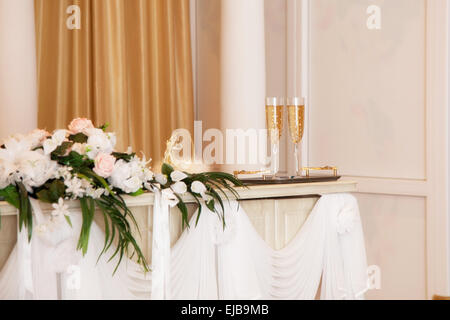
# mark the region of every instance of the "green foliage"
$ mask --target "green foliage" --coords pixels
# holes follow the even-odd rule
[[[77,169],[79,169],[83,167],[88,167],[93,166],[93,161],[85,157],[74,151],[71,151],[67,156],[59,157],[56,159],[61,164],[71,167],[76,170]]]
[[[139,190],[133,193],[130,193],[129,195],[134,197],[144,194],[144,190],[143,189],[139,189]]]
[[[177,204],[177,206],[181,212],[182,214],[182,228],[184,229],[186,226],[189,227],[188,214],[188,210],[186,205],[182,200],[182,199],[179,195],[175,194],[179,201]]]
[[[71,228],[73,228],[73,226],[71,220],[69,216],[64,215],[64,217]]]
[[[216,213],[223,222],[223,226],[225,229],[226,224],[224,212],[225,212],[223,199],[229,200],[229,193],[234,199],[239,199],[239,195],[235,188],[236,187],[245,187],[241,181],[230,174],[222,172],[210,172],[191,174],[184,172],[189,176],[183,180],[188,186],[188,191],[196,200],[199,206],[196,221],[197,226],[202,211],[201,208],[200,195],[193,192],[190,187],[195,180],[203,183],[206,186],[207,190],[206,194],[211,197],[211,200],[206,201],[205,204],[209,210]],[[177,205],[182,214],[183,227],[185,226],[189,226],[187,209],[185,204],[183,203],[182,198],[176,195],[179,201]],[[163,164],[162,169],[162,173],[170,176],[170,173],[174,170],[169,164]],[[219,210],[217,209],[216,204],[218,205]]]
[[[143,266],[145,271],[149,271],[149,267],[141,250],[132,234],[132,229],[127,217],[128,216],[137,230],[139,230],[136,222],[131,212],[121,197],[107,196],[103,196],[99,199],[95,200],[103,215],[105,224],[105,242],[104,247],[98,258],[108,251],[115,239],[117,240],[117,247],[108,260],[110,261],[118,255],[118,262],[114,270],[115,273],[122,260],[124,255],[137,256],[137,262]],[[132,252],[129,251],[131,246]]]
[[[94,199],[88,197],[80,198],[80,203],[82,211],[82,225],[78,243],[77,248],[82,251],[83,255],[87,253],[89,238],[90,231],[92,223],[94,218],[95,212],[95,204]]]
[[[4,189],[0,190],[0,197],[16,208],[19,209],[20,205],[20,198],[19,193],[16,187],[12,185],[10,185]],[[0,229],[1,227],[1,213],[0,215]]]
[[[24,226],[27,228],[28,237],[28,241],[31,241],[33,224],[32,211],[31,204],[29,198],[28,193],[25,187],[22,183],[18,183],[19,195],[19,230],[21,231]]]
[[[10,204],[16,208],[19,209],[20,205],[20,201],[19,194],[17,187],[12,185],[10,185],[4,189],[0,190],[0,197],[2,197]]]
[[[130,154],[126,153],[125,153],[113,152],[112,155],[118,160],[122,159],[123,160],[127,162],[130,162],[132,158],[137,154],[133,153]]]
[[[104,124],[98,128],[104,131],[106,131],[106,130],[109,126],[111,124],[107,123]]]
[[[69,149],[70,148],[72,147],[73,143],[68,141],[66,142],[64,142],[54,150],[51,154],[52,161],[53,160],[57,160],[57,158],[65,155]]]
[[[215,210],[215,204],[214,200],[211,200],[206,202],[206,207],[207,205],[208,209],[214,212]]]
[[[165,162],[162,166],[161,171],[161,173],[165,175],[170,179],[170,175],[174,170],[174,168],[170,165],[166,163]]]
[[[88,139],[88,138],[85,134],[81,133],[78,133],[74,135],[70,135],[68,139],[73,142],[76,143],[86,143]]]
[[[64,198],[65,194],[65,190],[66,188],[63,181],[61,180],[54,180],[50,182],[48,182],[36,192],[36,195],[38,199],[46,203],[57,203],[60,198]]]

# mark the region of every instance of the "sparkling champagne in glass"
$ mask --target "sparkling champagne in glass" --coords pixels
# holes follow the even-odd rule
[[[299,153],[298,146],[301,141],[303,137],[304,129],[304,118],[305,112],[304,99],[297,97],[289,98],[287,102],[288,114],[289,132],[290,130],[291,139],[294,144],[295,149],[294,153],[295,159],[295,163],[296,175],[300,177],[301,173],[299,163]]]
[[[282,98],[271,97],[266,99],[266,115],[267,127],[269,136],[271,143],[271,173],[274,177],[278,173],[279,169],[279,144],[282,133],[283,123],[283,110],[284,104]]]

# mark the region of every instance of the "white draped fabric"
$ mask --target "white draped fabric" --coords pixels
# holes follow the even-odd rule
[[[88,253],[83,259],[75,249],[81,223],[81,213],[72,215],[73,229],[64,227],[53,233],[41,235],[35,233],[30,245],[21,233],[17,245],[0,274],[0,299],[133,299],[138,298],[171,299],[315,299],[321,280],[321,299],[362,299],[367,286],[366,261],[363,235],[357,203],[353,196],[345,194],[323,195],[297,235],[284,249],[277,251],[271,249],[257,233],[243,209],[234,201],[226,203],[225,213],[227,225],[224,230],[216,214],[203,207],[201,218],[196,228],[194,217],[191,228],[184,231],[175,246],[171,249],[164,234],[168,229],[168,208],[158,194],[156,198],[154,232],[158,229],[163,231],[153,239],[153,245],[159,247],[153,254],[153,275],[144,276],[137,265],[131,261],[123,262],[113,277],[114,260],[108,263],[104,256],[97,264],[98,253],[103,249],[104,234],[95,223],[92,228]],[[35,220],[45,219],[34,202]],[[74,277],[73,270],[79,273],[79,278]]]
[[[80,252],[76,249],[82,221],[80,212],[71,213],[72,229],[64,219],[54,231],[48,230],[44,233],[38,231],[38,226],[49,223],[49,218],[41,212],[38,202],[32,200],[34,216],[33,223],[35,227],[33,234],[32,241],[28,243],[26,231],[20,232],[17,243],[0,274],[0,299],[134,299],[150,297],[151,280],[145,278],[140,267],[130,260],[123,261],[113,277],[113,272],[117,262],[117,257],[108,262],[108,258],[115,250],[111,249],[97,261],[98,257],[104,246],[104,233],[94,222],[90,232],[89,248],[87,253],[83,258]]]
[[[203,213],[197,228],[185,231],[172,250],[172,288],[172,298],[185,299],[314,299],[322,276],[321,299],[362,299],[367,287],[366,258],[362,228],[356,198],[347,194],[323,195],[295,238],[283,249],[278,251],[271,249],[256,231],[242,208],[235,202],[227,203],[226,214],[227,227],[223,230],[222,225],[214,213]],[[205,206],[201,212],[207,211]]]

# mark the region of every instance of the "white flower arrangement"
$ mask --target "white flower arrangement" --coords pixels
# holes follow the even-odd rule
[[[131,232],[131,226],[125,216],[130,216],[135,224],[133,216],[122,198],[123,194],[137,196],[145,192],[152,192],[157,188],[161,189],[162,198],[172,207],[177,206],[181,211],[184,225],[189,225],[186,205],[182,202],[182,196],[189,192],[199,204],[204,203],[213,211],[217,211],[214,205],[215,201],[221,204],[223,213],[222,200],[217,190],[225,195],[224,189],[229,190],[234,196],[238,196],[232,186],[241,186],[241,182],[229,174],[218,172],[191,174],[176,170],[167,164],[162,165],[161,173],[154,175],[149,166],[150,160],[136,156],[129,148],[125,154],[115,150],[116,135],[106,131],[106,125],[96,129],[90,119],[78,118],[72,121],[67,129],[58,129],[51,134],[46,131],[37,129],[26,135],[14,135],[0,143],[0,196],[19,209],[19,225],[21,230],[24,225],[28,230],[28,238],[32,237],[32,213],[29,197],[53,204],[52,221],[64,217],[71,226],[70,215],[65,200],[79,200],[83,211],[83,222],[78,247],[85,254],[88,246],[89,232],[95,210],[97,206],[109,223],[109,228],[115,228],[117,232],[113,233],[106,229],[105,249],[113,241],[112,237],[117,234],[119,248],[127,248],[115,253],[122,256],[130,245],[137,254],[138,261],[148,270],[146,261]],[[42,232],[49,226],[38,226],[38,232]]]

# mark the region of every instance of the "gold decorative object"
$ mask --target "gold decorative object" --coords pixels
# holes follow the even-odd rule
[[[177,162],[174,158],[172,154],[173,151],[181,151],[182,147],[180,143],[177,142],[179,137],[180,136],[174,135],[170,136],[172,137],[166,142],[166,150],[165,150],[163,163],[165,163],[169,164],[175,168],[177,168]]]
[[[437,295],[433,295],[432,300],[445,300],[450,301],[450,296],[443,296]]]
[[[328,170],[333,171],[333,175],[336,177],[338,174],[337,167],[331,166],[326,166],[322,167],[303,167],[302,170],[306,171],[306,177],[309,177],[310,175],[310,171],[324,171]]]
[[[270,174],[270,170],[264,170],[252,171],[240,170],[238,171],[234,171],[233,174],[236,178],[240,175],[254,175],[259,174],[263,175]]]

